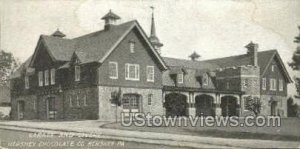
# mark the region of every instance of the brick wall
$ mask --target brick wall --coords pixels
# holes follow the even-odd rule
[[[37,119],[37,109],[34,109],[34,100],[38,101],[37,100],[37,97],[34,95],[25,95],[27,96],[12,97],[12,101],[11,102],[12,106],[11,111],[11,118],[14,120],[18,120],[18,102],[20,101],[24,101],[24,118],[22,119]]]

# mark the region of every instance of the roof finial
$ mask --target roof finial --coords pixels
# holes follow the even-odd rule
[[[154,7],[152,6],[149,7],[152,9],[152,16],[151,29],[151,35],[149,36],[154,36],[152,37],[156,36],[156,32],[154,18]]]

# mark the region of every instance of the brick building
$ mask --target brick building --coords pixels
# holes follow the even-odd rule
[[[263,102],[262,114],[269,115],[279,115],[286,116],[286,107],[287,85],[291,80],[276,50],[258,52],[258,45],[251,42],[246,46],[248,54],[204,61],[197,61],[198,53],[193,53],[190,60],[185,60],[163,57],[159,55],[162,44],[156,34],[154,18],[152,14],[151,34],[149,38],[136,20],[118,24],[119,16],[110,11],[101,19],[105,21],[105,29],[72,39],[65,38],[64,34],[58,30],[51,35],[40,35],[34,54],[11,76],[11,91],[12,115],[13,119],[89,119],[114,120],[120,116],[120,112],[139,112],[171,116],[178,115],[182,116],[189,115],[205,115],[242,116],[250,112],[244,108],[245,98],[250,95],[260,97]]]

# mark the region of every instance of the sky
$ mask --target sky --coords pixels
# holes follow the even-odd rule
[[[151,19],[151,11],[150,6],[155,6],[155,19],[157,35],[164,45],[162,48],[162,56],[187,59],[190,54],[195,51],[201,55],[201,60],[242,54],[246,53],[245,45],[252,41],[259,44],[259,51],[277,49],[287,67],[291,76],[300,75],[300,72],[293,72],[286,64],[291,61],[292,55],[297,45],[293,43],[294,37],[298,35],[299,31],[297,27],[300,23],[300,0],[109,0],[79,0],[75,1],[67,0],[0,0],[1,44],[1,49],[11,52],[20,60],[24,61],[33,54],[39,37],[42,34],[49,35],[58,29],[66,34],[68,38],[72,38],[103,29],[104,23],[101,19],[110,9],[121,17],[120,23],[129,21],[135,19],[139,22],[149,36]],[[291,84],[288,92],[292,94],[296,91]]]

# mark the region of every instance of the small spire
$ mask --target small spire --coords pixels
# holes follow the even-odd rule
[[[66,36],[66,35],[59,30],[59,28],[57,28],[57,29],[52,35],[52,36],[57,37],[58,37],[62,38]]]
[[[149,36],[156,37],[156,31],[155,27],[154,14],[154,7],[153,6],[149,7],[152,9],[152,16],[151,29],[151,35]]]
[[[149,39],[152,44],[156,50],[160,53],[160,49],[163,45],[158,38],[156,34],[156,31],[154,17],[154,8],[153,6],[149,7],[152,9],[152,14],[151,27],[151,31]]]

